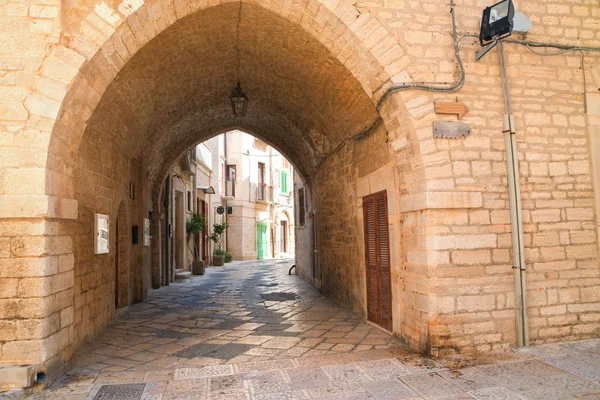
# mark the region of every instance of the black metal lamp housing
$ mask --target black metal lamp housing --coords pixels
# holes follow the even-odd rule
[[[495,40],[512,35],[514,17],[515,13],[514,5],[512,0],[505,0],[486,8],[483,12],[480,34],[479,36],[481,45],[484,46]]]
[[[241,88],[239,81],[235,90],[230,97],[231,104],[233,113],[235,117],[241,117],[245,116],[247,108],[248,102],[248,97],[244,93]]]

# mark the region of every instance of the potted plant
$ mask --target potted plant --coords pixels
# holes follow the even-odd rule
[[[223,235],[226,229],[229,225],[225,222],[220,224],[213,224],[213,232],[210,236],[210,238],[215,244],[215,249],[213,253],[213,266],[223,266],[225,261],[225,253],[222,249],[222,243]]]
[[[204,275],[205,271],[205,266],[204,261],[200,259],[199,238],[203,229],[205,228],[206,220],[203,214],[194,213],[190,219],[186,222],[187,240],[188,247],[194,259],[192,265],[192,273],[195,275]],[[191,240],[192,245],[189,244]]]

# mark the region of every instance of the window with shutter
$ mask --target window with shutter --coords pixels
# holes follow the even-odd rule
[[[287,186],[287,171],[281,171],[280,176],[280,186],[281,192],[282,194],[286,194],[288,193]]]
[[[363,198],[364,233],[365,241],[365,254],[367,289],[367,310],[369,320],[389,330],[392,329],[390,252],[389,251],[389,232],[387,210],[387,197],[386,192],[380,192]]]
[[[297,200],[298,202],[298,216],[299,226],[301,227],[305,226],[306,222],[306,214],[305,193],[305,188],[303,187],[298,190]]]

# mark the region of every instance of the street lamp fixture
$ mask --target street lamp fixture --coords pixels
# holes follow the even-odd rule
[[[483,13],[479,38],[481,46],[485,46],[495,41],[511,35],[513,30],[515,11],[514,5],[512,0],[504,0],[490,7],[486,7]]]
[[[241,117],[245,116],[247,108],[248,102],[248,98],[244,92],[243,92],[239,82],[238,81],[235,91],[231,94],[230,99],[231,104],[234,117]]]

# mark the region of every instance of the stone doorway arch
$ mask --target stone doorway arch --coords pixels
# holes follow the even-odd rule
[[[345,200],[357,195],[354,187],[357,177],[394,162],[389,141],[404,138],[411,144],[403,149],[403,164],[419,166],[419,147],[402,102],[392,98],[379,111],[383,121],[366,140],[349,142],[344,148],[338,145],[372,124],[378,115],[374,105],[393,75],[401,72],[402,48],[393,41],[378,49],[368,46],[369,38],[380,37],[383,27],[376,19],[361,16],[349,1],[332,8],[315,0],[291,9],[280,9],[272,3],[243,2],[193,8],[158,1],[146,3],[137,9],[121,10],[122,16],[103,15],[111,21],[106,35],[91,37],[79,28],[97,16],[89,14],[78,24],[67,27],[69,42],[55,49],[45,62],[47,74],[42,79],[65,82],[68,86],[55,111],[43,109],[43,117],[50,120],[48,155],[39,201],[47,211],[43,217],[65,227],[65,240],[74,240],[74,247],[81,246],[76,236],[88,227],[90,211],[111,209],[114,196],[125,194],[132,183],[137,190],[132,206],[132,224],[143,227],[145,218],[151,220],[152,246],[139,245],[132,253],[132,267],[136,272],[136,299],[142,299],[160,256],[160,214],[152,195],[161,182],[161,170],[194,143],[225,129],[239,127],[260,133],[290,158],[300,171],[321,195],[314,196],[328,212],[320,214],[319,228],[324,230],[322,248],[336,248],[347,243],[346,237],[327,234],[327,230],[343,224],[354,225],[357,212],[352,203],[330,204],[325,200],[343,191]],[[231,73],[206,82],[219,89],[207,99],[222,99],[224,103],[194,103],[202,96],[185,98],[183,90],[161,93],[164,88],[156,87],[154,94],[138,92],[148,80],[143,75],[149,71],[166,72],[164,82],[182,74],[159,65],[152,67],[147,59],[169,60],[180,39],[204,35],[205,31],[184,35],[188,29],[211,28],[201,22],[223,22],[224,32],[217,32],[232,45],[231,27],[242,5],[249,18],[240,25],[246,29],[258,19],[266,29],[249,36],[247,59],[265,56],[275,62],[267,75],[256,62],[253,74],[244,78],[251,97],[255,117],[238,121],[225,114]],[[78,301],[87,291],[100,289],[100,281],[89,278],[84,286],[76,281],[73,302],[64,304],[76,317],[53,335],[63,335],[73,328],[76,334],[59,346],[47,351],[51,336],[37,343],[26,360],[31,362],[59,360],[63,351],[69,354],[83,340],[109,323],[112,316],[100,302],[92,306]],[[329,294],[340,301],[349,300],[354,309],[361,310],[364,284],[354,277],[350,286],[327,287]],[[77,279],[82,269],[92,269],[95,261],[76,258],[70,273]],[[178,106],[165,112],[147,99],[175,98]],[[282,38],[275,31],[283,25],[291,36],[271,48],[261,37]],[[337,250],[320,258],[326,265],[341,261]],[[361,249],[357,243],[355,251],[346,253],[342,261],[354,264]],[[377,148],[376,163],[366,161],[369,148]],[[184,105],[203,112],[176,113]],[[327,184],[329,180],[341,183],[335,194]],[[297,97],[285,92],[290,86],[299,89]],[[148,124],[157,114],[171,117]],[[84,326],[82,317],[86,317],[93,322]],[[351,24],[351,14],[361,23]],[[342,213],[345,206],[352,209],[352,213]],[[288,52],[280,58],[278,49]],[[358,243],[359,235],[354,235],[351,240]],[[69,68],[49,68],[58,64]],[[278,84],[267,85],[271,78]],[[190,62],[174,64],[193,66]],[[364,169],[355,167],[364,162]]]

